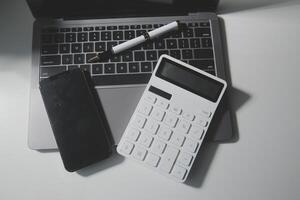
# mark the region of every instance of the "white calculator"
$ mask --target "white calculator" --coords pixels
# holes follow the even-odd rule
[[[159,60],[148,84],[133,114],[117,148],[118,153],[154,170],[176,181],[181,182],[185,181],[193,164],[216,109],[223,95],[227,85],[225,81],[174,58],[166,55],[162,55]]]

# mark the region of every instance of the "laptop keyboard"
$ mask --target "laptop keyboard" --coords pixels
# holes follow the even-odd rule
[[[146,43],[133,49],[112,57],[108,62],[100,63],[88,63],[88,59],[95,56],[96,52],[104,51],[116,45],[141,35],[145,32],[162,26],[163,24],[122,25],[106,26],[71,27],[65,28],[57,28],[51,27],[43,28],[41,36],[40,79],[46,78],[52,75],[75,68],[80,68],[90,72],[95,85],[101,86],[108,85],[143,84],[147,83],[160,55],[167,54],[192,65],[209,73],[215,75],[214,58],[213,47],[211,35],[210,23],[208,22],[187,23],[188,28],[180,32],[173,32],[167,37]]]

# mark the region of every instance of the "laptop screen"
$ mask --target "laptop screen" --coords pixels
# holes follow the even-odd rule
[[[205,11],[214,11],[216,8],[219,0],[26,0],[35,18],[102,18],[140,16],[152,16],[175,15],[186,14],[190,12]]]

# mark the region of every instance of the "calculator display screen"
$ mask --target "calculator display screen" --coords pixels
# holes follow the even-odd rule
[[[184,67],[177,63],[167,59],[163,58],[159,67],[156,73],[156,76],[161,78],[178,86],[198,95],[211,101],[216,102],[224,86],[222,83],[212,79],[206,76],[188,68]]]

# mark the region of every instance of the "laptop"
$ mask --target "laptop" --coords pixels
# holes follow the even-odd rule
[[[65,0],[26,0],[35,18],[33,29],[32,68],[30,98],[30,103],[28,145],[31,149],[39,150],[48,149],[56,149],[57,147],[39,90],[39,81],[52,75],[75,68],[80,68],[90,72],[109,123],[115,144],[118,143],[150,77],[160,55],[166,54],[179,59],[226,80],[220,29],[218,16],[214,13],[218,4],[218,0],[101,0],[81,0],[77,1]],[[175,32],[163,38],[142,45],[113,57],[108,62],[88,64],[87,60],[95,55],[95,53],[104,50],[140,35],[147,31],[160,27],[176,20],[186,24],[187,28],[179,32]],[[231,114],[226,103],[218,112],[214,127],[210,131],[208,140],[221,142],[232,138]]]

